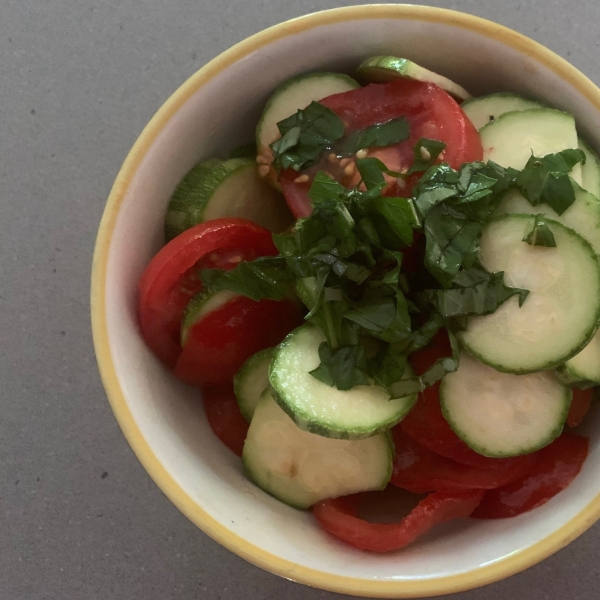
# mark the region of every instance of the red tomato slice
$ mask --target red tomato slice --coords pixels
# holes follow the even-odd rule
[[[538,461],[530,473],[523,477],[503,487],[486,492],[480,506],[473,512],[473,517],[490,519],[509,518],[541,506],[569,485],[578,474],[588,454],[589,442],[587,438],[570,433],[563,433],[559,438],[538,452]]]
[[[192,227],[173,239],[159,251],[146,268],[139,282],[138,316],[144,339],[153,352],[169,367],[173,368],[181,352],[180,339],[180,330],[182,313],[189,300],[202,286],[197,273],[204,268],[231,269],[243,260],[252,260],[260,256],[278,254],[270,232],[244,219],[224,218],[210,221]]]
[[[222,386],[208,387],[203,390],[203,400],[208,422],[215,435],[233,452],[238,456],[242,455],[243,448],[249,425],[243,417],[238,406],[232,384]]]
[[[346,126],[346,134],[404,116],[410,124],[410,138],[394,146],[373,151],[391,170],[400,171],[411,166],[414,159],[413,148],[421,137],[444,141],[446,145],[442,160],[457,169],[461,164],[482,159],[483,153],[479,134],[453,98],[435,84],[405,79],[399,79],[385,84],[370,84],[365,87],[324,98],[320,102],[338,115]],[[307,216],[312,209],[308,193],[310,182],[294,182],[299,174],[291,170],[280,174],[280,181],[285,198],[294,216],[298,218]],[[320,168],[328,170],[326,159],[323,163],[308,172],[310,180]],[[409,186],[395,192],[403,195],[410,194],[411,181]]]
[[[202,318],[190,328],[187,340],[175,367],[175,375],[189,384],[203,386],[209,384],[224,383],[232,379],[243,363],[252,355],[265,348],[277,345],[288,333],[302,322],[302,313],[299,304],[289,299],[280,301],[268,300],[255,301],[243,296],[237,296]]]
[[[400,427],[396,426],[392,431],[395,445],[394,467],[391,483],[399,487],[415,493],[438,491],[454,492],[475,489],[494,489],[520,478],[530,471],[538,458],[535,453],[516,458],[509,462],[502,462],[498,468],[478,468],[463,464],[437,454],[422,446],[403,433]]]
[[[435,525],[456,518],[468,517],[478,505],[485,492],[479,490],[471,490],[463,492],[437,492],[429,495],[418,504],[407,516],[397,523],[372,523],[357,517],[359,494],[329,500],[316,504],[313,508],[314,515],[323,529],[345,542],[357,548],[380,553],[397,550],[404,547],[429,530]]]
[[[287,204],[291,212],[296,219],[304,218],[310,215],[312,211],[312,204],[308,195],[312,182],[315,173],[311,173],[310,180],[303,182],[298,182],[294,181],[300,176],[297,172],[292,169],[288,169],[281,172],[279,176],[279,182]]]
[[[593,399],[593,390],[590,388],[585,390],[575,389],[572,390],[572,399],[566,423],[571,427],[575,427],[579,425],[589,410]]]

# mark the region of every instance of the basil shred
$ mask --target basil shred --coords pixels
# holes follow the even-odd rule
[[[432,164],[445,148],[443,142],[421,138],[414,149],[415,161],[411,172],[426,170],[409,198],[382,196],[386,183],[384,174],[402,178],[373,157],[355,160],[362,180],[355,189],[347,189],[321,170],[315,175],[309,194],[314,209],[309,217],[298,220],[292,232],[272,235],[280,255],[244,262],[229,272],[213,269],[201,271],[202,282],[213,291],[230,290],[256,300],[265,298],[279,300],[289,295],[298,280],[314,278],[314,304],[304,319],[321,329],[326,339],[319,348],[320,365],[310,374],[329,385],[345,391],[357,385],[380,384],[394,399],[425,388],[458,368],[458,353],[453,333],[466,327],[468,317],[493,313],[503,302],[517,294],[522,305],[529,291],[504,285],[502,272],[490,273],[478,262],[479,244],[483,226],[489,221],[505,191],[515,187],[535,206],[546,202],[560,215],[574,202],[574,192],[568,174],[576,163],[586,160],[581,150],[568,150],[540,158],[532,156],[522,171],[482,162],[466,163],[457,172],[444,163]],[[326,151],[341,156],[352,155],[362,148],[393,145],[408,138],[409,128],[406,119],[397,119],[344,136],[344,125],[334,112],[316,102],[278,124],[282,137],[272,145],[277,169],[303,170],[316,164]],[[449,330],[453,349],[452,356],[439,360],[420,377],[403,378],[409,355],[427,345],[442,326]],[[536,217],[534,228],[524,241],[532,244],[555,245],[553,235],[541,217]],[[417,274],[403,271],[403,250],[416,244],[423,260]]]

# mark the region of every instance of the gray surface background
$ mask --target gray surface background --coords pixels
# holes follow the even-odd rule
[[[130,146],[162,102],[195,70],[234,43],[270,25],[312,11],[342,5],[334,0],[226,0],[221,4],[206,0],[48,0],[28,2],[0,1],[0,334],[4,346],[0,355],[1,404],[0,441],[0,600],[142,599],[151,600],[315,599],[340,597],[294,584],[262,571],[226,551],[186,520],[153,484],[131,452],[110,411],[96,369],[89,323],[89,273],[95,234],[109,189]],[[458,9],[495,20],[528,35],[570,60],[596,83],[600,83],[599,39],[600,3],[596,0],[482,0],[430,1],[433,5]],[[485,588],[454,596],[461,600],[598,598],[600,528],[598,524],[561,552],[524,573]]]

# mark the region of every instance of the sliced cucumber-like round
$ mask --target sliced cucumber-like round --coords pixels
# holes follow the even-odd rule
[[[597,198],[600,198],[600,159],[598,156],[585,141],[579,138],[579,149],[583,151],[586,156],[586,163],[581,167],[582,171],[582,187],[591,193]]]
[[[340,73],[316,72],[297,76],[286,81],[278,86],[267,103],[257,126],[256,135],[256,141],[258,152],[258,161],[264,164],[270,163],[272,159],[272,153],[269,146],[281,136],[276,124],[294,114],[299,110],[306,108],[311,102],[320,100],[331,95],[346,92],[360,87],[356,81],[346,75]]]
[[[259,487],[276,498],[296,508],[305,509],[322,500],[364,491],[384,489],[390,479],[392,471],[393,447],[389,433],[385,432],[362,440],[339,440],[327,438],[300,430],[267,392],[258,403],[246,438],[242,458],[245,469],[250,479]]]
[[[471,96],[465,89],[451,80],[443,76],[429,70],[407,59],[391,56],[374,56],[363,61],[359,66],[357,70],[358,74],[367,81],[379,83],[384,82],[388,82],[398,78],[406,78],[435,84],[459,100],[468,100]]]
[[[495,212],[496,216],[510,213],[531,214],[541,214],[572,229],[584,237],[592,246],[599,255],[600,253],[600,201],[572,180],[575,193],[575,202],[563,213],[559,215],[548,205],[543,203],[533,207],[529,202],[518,190],[514,189],[507,192],[502,199]]]
[[[459,340],[468,351],[483,362],[503,372],[526,373],[554,368],[570,359],[587,345],[596,331],[600,315],[600,260],[590,244],[580,235],[557,222],[545,220],[555,239],[556,247],[532,246],[521,240],[532,230],[535,220],[534,216],[509,214],[492,220],[484,229],[480,244],[479,260],[489,272],[504,272],[505,285],[531,290],[520,308],[518,296],[513,296],[490,315],[469,318],[466,329],[458,333]]]
[[[213,159],[200,163],[189,172],[176,189],[167,209],[165,224],[165,236],[168,241],[187,229],[201,222],[224,217],[235,217],[244,218],[275,232],[280,232],[290,225],[293,219],[282,196],[258,176],[255,160],[247,158],[234,158],[223,161]]]
[[[477,452],[489,457],[512,457],[530,453],[547,445],[560,435],[568,413],[571,400],[571,390],[560,382],[552,370],[522,375],[502,373],[482,363],[464,351],[460,353],[458,370],[445,376],[440,385],[440,402],[444,416],[458,436]]]
[[[598,331],[584,349],[556,370],[560,379],[568,385],[582,389],[600,385],[600,331]]]
[[[497,119],[504,114],[510,112],[538,108],[546,108],[546,105],[540,102],[509,93],[497,93],[470,99],[462,104],[461,107],[474,126],[479,130],[486,125]]]
[[[186,343],[190,328],[201,319],[208,314],[218,309],[231,300],[239,296],[237,293],[227,290],[212,292],[208,290],[202,290],[195,295],[188,303],[184,312],[182,320],[181,333],[181,343],[183,347]]]
[[[257,404],[262,394],[269,385],[269,368],[274,349],[272,348],[266,348],[251,356],[242,366],[235,376],[233,381],[234,391],[240,411],[247,421],[251,421]]]
[[[523,169],[532,154],[539,157],[564,150],[578,148],[578,140],[574,117],[570,114],[550,108],[537,108],[506,113],[483,127],[480,131],[484,161],[490,160],[504,167],[511,167],[519,170]],[[577,163],[570,174],[576,182],[581,184],[581,165]]]
[[[287,412],[300,428],[322,436],[343,439],[360,439],[369,437],[398,423],[408,412],[416,401],[416,394],[392,400],[384,388],[376,385],[357,386],[347,391],[341,391],[322,382],[309,374],[321,364],[318,352],[320,344],[326,340],[319,328],[306,324],[296,329],[286,337],[276,350],[270,369],[270,382],[276,401]],[[407,370],[406,376],[413,375]]]

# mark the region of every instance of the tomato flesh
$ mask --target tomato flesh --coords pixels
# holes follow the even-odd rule
[[[589,388],[584,390],[576,389],[572,389],[572,400],[566,422],[571,427],[575,427],[579,425],[589,410],[593,399],[593,389]]]
[[[473,514],[474,517],[488,519],[509,518],[526,512],[542,505],[568,486],[578,474],[588,454],[589,442],[587,438],[571,433],[563,433],[559,438],[538,452],[538,460],[530,473],[515,481],[497,489],[486,492],[480,505]]]
[[[199,224],[187,230],[172,240],[160,250],[145,269],[138,286],[138,317],[143,337],[150,348],[163,363],[173,369],[181,352],[180,330],[183,311],[190,299],[203,286],[197,275],[202,268],[232,269],[243,260],[252,260],[260,256],[278,254],[270,232],[244,219],[222,218]]]
[[[405,79],[398,79],[389,83],[369,85],[325,98],[319,101],[338,115],[344,123],[346,135],[373,125],[405,116],[410,125],[410,134],[408,139],[394,146],[372,150],[371,154],[380,158],[390,170],[399,171],[409,168],[414,160],[414,147],[421,137],[438,140],[447,144],[441,159],[457,170],[465,162],[482,160],[483,152],[479,134],[455,100],[435,84]],[[279,179],[289,208],[296,218],[307,217],[312,208],[308,193],[312,179],[319,169],[332,170],[326,159],[308,171],[309,181],[296,181],[298,173],[290,170],[282,172]],[[393,195],[409,195],[418,177],[411,177],[401,188],[393,186],[391,191]],[[341,183],[355,185],[357,181],[350,179],[346,181],[342,178]],[[333,173],[336,178],[340,178],[337,173]]]
[[[382,553],[397,550],[404,547],[429,530],[435,525],[457,518],[468,517],[478,505],[485,492],[478,490],[470,490],[461,492],[436,492],[429,495],[418,504],[407,516],[396,523],[372,523],[358,517],[359,494],[329,500],[316,504],[313,508],[313,512],[321,527],[335,537],[359,549]]]
[[[220,307],[206,315],[190,327],[186,342],[175,367],[175,375],[187,383],[200,386],[224,383],[232,379],[244,362],[251,356],[262,349],[277,345],[288,333],[302,322],[302,314],[300,306],[294,301],[287,299],[281,301],[267,300],[255,301],[244,296],[236,296]]]
[[[249,425],[243,417],[238,406],[232,384],[221,386],[213,386],[203,389],[203,401],[207,419],[212,430],[219,439],[233,452],[238,456],[242,455],[243,448]]]
[[[391,483],[399,487],[415,493],[438,491],[454,492],[475,489],[492,489],[500,487],[522,477],[532,469],[537,459],[537,454],[524,455],[508,462],[502,462],[497,468],[480,468],[469,466],[439,455],[420,445],[405,434],[400,427],[397,426],[392,430],[395,448],[394,466]]]

